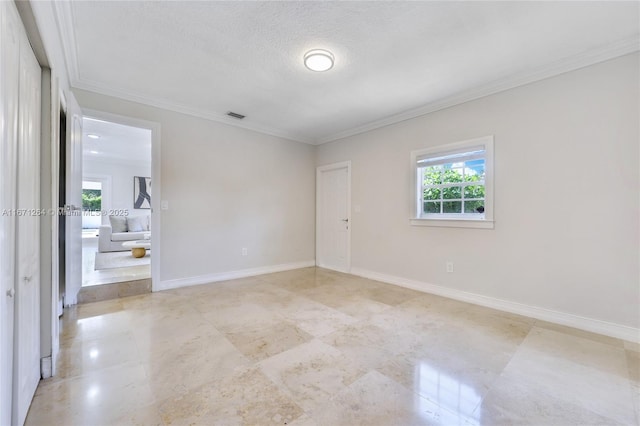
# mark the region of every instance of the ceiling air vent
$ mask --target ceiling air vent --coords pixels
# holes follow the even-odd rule
[[[229,111],[227,114],[229,116],[238,119],[244,119],[245,117],[245,115],[244,115]]]

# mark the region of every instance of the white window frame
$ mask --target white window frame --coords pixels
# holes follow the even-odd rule
[[[493,135],[483,137],[417,150],[411,152],[411,173],[412,177],[411,196],[412,204],[411,209],[410,224],[416,226],[456,227],[467,228],[477,228],[494,229],[494,139]],[[483,146],[485,153],[485,177],[484,181],[485,191],[485,210],[483,214],[423,215],[422,210],[422,181],[418,178],[417,167],[418,157],[443,155],[455,151],[459,151],[478,147]]]

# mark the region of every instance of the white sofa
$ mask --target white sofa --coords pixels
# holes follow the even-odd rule
[[[112,225],[103,225],[99,228],[98,245],[98,252],[106,252],[127,251],[128,249],[123,247],[123,242],[141,240],[150,238],[149,216],[146,216],[146,224],[141,231],[138,226],[135,231],[129,231],[127,228],[125,232],[113,232],[112,223]],[[127,218],[127,220],[136,218]]]

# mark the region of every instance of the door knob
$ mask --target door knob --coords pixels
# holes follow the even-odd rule
[[[23,279],[25,282],[26,284],[26,282],[30,282],[32,278],[31,276],[24,276]]]
[[[350,220],[347,218],[346,219],[342,219],[342,221],[347,222]]]
[[[9,297],[14,297],[15,292],[14,288],[12,288],[6,291],[6,295]]]

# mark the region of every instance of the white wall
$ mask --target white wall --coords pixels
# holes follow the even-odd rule
[[[142,215],[146,215],[150,213],[150,209],[134,209],[133,180],[134,176],[140,176],[151,177],[151,163],[141,162],[123,162],[104,160],[98,160],[85,156],[83,160],[83,178],[89,178],[96,176],[107,176],[111,177],[111,199],[108,208],[112,210],[119,210],[123,209],[128,211],[130,216]]]
[[[366,133],[319,146],[317,164],[322,165],[352,159],[352,222],[352,267],[366,270],[632,327],[639,327],[639,192],[639,121],[638,54],[633,54]],[[416,149],[495,134],[495,230],[409,226],[411,184],[410,151]],[[455,262],[455,273],[447,274],[444,267],[447,260]]]
[[[166,281],[218,274],[233,271],[314,260],[315,182],[315,147],[161,109],[151,107],[89,92],[76,90],[76,97],[83,108],[161,123],[161,195],[154,186],[153,196],[169,202],[169,210],[161,211],[161,281]],[[242,247],[248,248],[248,256],[241,256]]]

